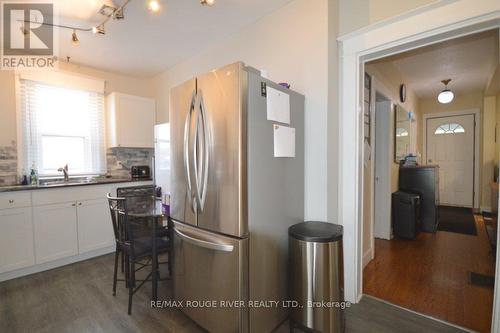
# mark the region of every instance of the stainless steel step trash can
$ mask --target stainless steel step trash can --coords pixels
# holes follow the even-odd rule
[[[342,226],[330,223],[309,221],[294,225],[289,228],[290,283],[290,291],[291,301],[298,301],[298,306],[291,309],[290,326],[291,331],[295,327],[316,332],[329,333],[338,333],[344,331],[344,321],[343,310],[344,306],[341,285],[343,280],[342,241],[343,230]]]

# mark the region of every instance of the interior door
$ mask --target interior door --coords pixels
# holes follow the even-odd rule
[[[193,79],[171,90],[169,111],[171,143],[171,206],[170,214],[173,219],[186,223],[196,225],[196,211],[194,205],[194,194],[191,181],[193,177],[191,165],[192,165],[193,144],[194,140],[193,120],[194,106],[196,95],[196,81]]]
[[[248,308],[240,305],[248,300],[248,270],[248,238],[242,239],[227,237],[182,224],[174,222],[174,262],[173,275],[175,300],[183,302],[183,311],[192,319],[209,332],[246,332],[248,328]],[[213,302],[217,303],[215,307],[210,306]]]
[[[373,237],[390,240],[391,238],[391,176],[392,154],[391,134],[393,133],[391,118],[391,111],[392,105],[390,101],[376,102],[375,117],[375,173],[374,196],[374,224]]]
[[[205,229],[229,235],[241,237],[247,234],[248,230],[246,224],[246,201],[244,197],[246,190],[246,105],[243,101],[242,91],[246,91],[247,76],[240,63],[236,63],[198,77],[197,82],[197,104],[199,124],[198,132],[197,159],[194,164],[196,169],[195,188],[198,204],[198,226]]]
[[[474,159],[475,153],[474,149],[475,125],[474,115],[462,115],[464,116],[443,117],[427,119],[427,164],[439,164],[439,189],[440,203],[444,205],[467,207],[473,207],[474,177]]]

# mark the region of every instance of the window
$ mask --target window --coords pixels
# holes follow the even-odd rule
[[[407,130],[403,128],[396,128],[396,137],[407,137],[409,134]]]
[[[446,123],[448,124],[443,124],[441,125],[436,129],[434,134],[437,135],[448,134],[465,133],[465,129],[459,124],[455,123]]]
[[[30,80],[20,79],[20,105],[24,131],[23,135],[24,159],[23,164],[26,173],[34,164],[38,171],[40,176],[50,176],[60,174],[57,169],[67,164],[71,175],[85,175],[105,173],[104,118],[104,93],[52,85]]]

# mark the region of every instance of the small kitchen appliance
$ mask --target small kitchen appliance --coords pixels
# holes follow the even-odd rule
[[[132,179],[151,179],[151,171],[149,166],[145,165],[139,165],[137,166],[132,166],[131,169],[131,175]]]

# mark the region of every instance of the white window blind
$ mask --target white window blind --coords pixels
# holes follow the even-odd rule
[[[34,164],[40,176],[50,176],[60,174],[56,169],[68,164],[70,175],[80,175],[101,174],[105,173],[104,105],[104,95],[100,92],[62,87],[24,79],[20,79],[20,105],[24,130],[23,135],[24,168],[27,173]]]

